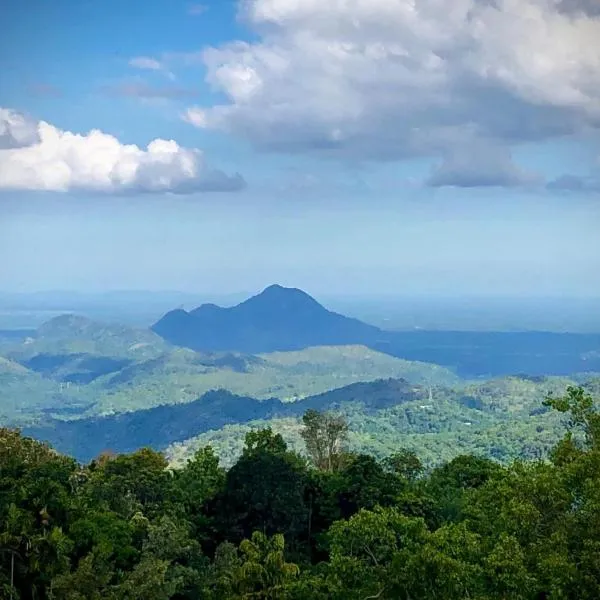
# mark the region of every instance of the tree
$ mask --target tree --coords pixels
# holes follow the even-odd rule
[[[306,530],[308,519],[308,514],[304,499],[307,477],[305,462],[298,456],[288,450],[280,435],[268,429],[249,433],[246,437],[246,445],[241,457],[226,475],[223,491],[217,495],[212,503],[220,525],[226,531],[230,541],[239,541],[244,538],[249,538],[254,531],[261,531],[268,535],[285,532],[293,543],[297,540],[298,536]]]
[[[198,450],[193,457],[189,460],[184,468],[175,472],[175,485],[180,494],[182,505],[193,527],[193,536],[203,542],[205,546],[211,546],[210,540],[216,536],[214,521],[208,513],[208,507],[217,495],[222,492],[225,484],[226,474],[225,470],[219,466],[219,460],[211,447],[207,446]]]
[[[491,479],[500,478],[505,472],[501,465],[489,459],[470,455],[461,455],[435,469],[431,474],[425,486],[428,495],[436,498],[438,507],[438,516],[443,521],[456,521],[462,518],[463,506],[469,491],[477,488],[483,485]]]
[[[173,500],[175,496],[172,473],[168,469],[168,463],[162,454],[148,448],[144,448],[127,455],[119,455],[113,458],[104,457],[102,461],[93,461],[89,468],[90,476],[85,487],[86,492],[93,501],[128,518],[139,511],[149,515],[158,510],[163,502]]]
[[[200,449],[194,454],[193,458],[188,461],[185,467],[176,473],[178,486],[184,492],[184,501],[190,505],[199,507],[221,490],[225,480],[225,470],[219,466],[219,459],[215,454],[211,446],[207,446]]]
[[[330,548],[330,563],[327,575],[335,592],[334,598],[396,598],[401,596],[390,595],[391,585],[390,568],[398,552],[405,551],[405,558],[417,552],[418,548],[428,540],[430,535],[423,521],[419,519],[405,517],[394,507],[382,508],[378,507],[371,511],[363,509],[346,521],[337,521],[331,527],[328,533]]]
[[[0,428],[0,589],[4,587],[21,600],[33,598],[44,598],[52,579],[68,569],[72,542],[65,532],[72,506],[73,479],[79,469],[72,459],[59,455],[46,445],[21,435],[18,431]]]
[[[331,472],[341,469],[344,452],[344,444],[347,438],[348,424],[343,416],[309,409],[303,416],[303,427],[301,435],[305,442],[308,455],[315,466],[319,469]]]
[[[560,412],[569,414],[569,419],[568,423],[570,430],[566,438],[566,442],[572,442],[573,438],[573,433],[582,432],[583,434],[586,447],[591,449],[600,447],[600,412],[595,408],[592,396],[581,387],[568,386],[566,392],[563,396],[556,398],[550,395],[544,400],[544,405],[551,407]]]
[[[243,540],[240,545],[241,560],[239,586],[242,592],[242,598],[262,598],[272,600],[284,597],[286,584],[298,576],[299,572],[298,566],[292,563],[286,562],[284,552],[285,543],[283,534],[276,534],[270,538],[259,532],[254,532],[250,540]]]
[[[409,481],[414,481],[423,471],[423,465],[415,452],[409,449],[403,448],[393,454],[384,460],[384,465],[395,474]]]

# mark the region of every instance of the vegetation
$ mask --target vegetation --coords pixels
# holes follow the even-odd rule
[[[526,600],[551,599],[596,600],[600,587],[600,414],[585,389],[570,386],[565,393],[549,396],[546,408],[567,415],[567,431],[546,460],[516,461],[506,465],[466,454],[431,469],[424,469],[418,455],[399,446],[387,461],[349,451],[341,436],[336,437],[336,468],[312,450],[309,461],[288,448],[282,436],[268,428],[247,433],[241,457],[225,471],[210,447],[200,448],[182,469],[170,470],[163,455],[146,448],[127,455],[101,455],[84,466],[13,430],[0,429],[0,597],[22,600],[163,600],[258,599],[301,600],[428,599]],[[344,423],[327,414],[309,413],[299,434],[313,445],[330,423]]]
[[[353,384],[389,378],[402,378],[416,384],[460,390],[467,384],[454,373],[507,373],[525,371],[531,383],[528,389],[523,378],[511,389],[501,391],[494,382],[498,402],[508,402],[515,408],[518,394],[526,404],[542,373],[565,372],[573,379],[578,368],[595,369],[599,340],[593,336],[546,336],[539,334],[462,334],[450,332],[404,332],[389,348],[377,337],[382,352],[358,345],[307,347],[300,350],[253,355],[230,352],[199,352],[171,346],[152,331],[104,323],[72,315],[64,315],[53,319],[23,339],[13,336],[0,336],[0,424],[24,427],[44,422],[50,417],[64,421],[130,412],[164,405],[193,402],[207,392],[220,389],[262,400],[274,398],[287,402],[300,400]],[[243,309],[251,316],[260,313],[262,326],[269,326],[268,318],[294,319],[287,308],[273,314],[262,298],[258,297]],[[294,293],[295,303],[299,298],[318,330],[318,319],[334,317],[308,297]],[[449,368],[427,362],[395,358],[392,354],[449,364]],[[484,385],[481,391],[471,390],[474,403],[479,395],[489,395]],[[286,300],[288,292],[280,290],[276,294]]]
[[[564,425],[555,413],[542,405],[546,394],[557,394],[568,385],[575,385],[573,381],[561,378],[524,379],[520,378],[503,378],[456,388],[432,388],[430,397],[428,388],[421,388],[411,396],[403,393],[398,382],[383,381],[352,386],[298,403],[297,409],[334,410],[344,415],[350,426],[347,443],[352,451],[370,454],[380,459],[390,456],[400,444],[417,452],[426,465],[432,466],[465,453],[488,457],[507,463],[517,458],[535,459],[545,457],[565,432]],[[182,465],[200,447],[210,443],[225,465],[233,464],[242,451],[244,435],[249,431],[269,426],[283,437],[296,452],[304,451],[300,414],[293,417],[277,417],[227,425],[170,445],[165,452],[173,465]],[[584,385],[585,389],[598,395],[598,378],[591,378]]]
[[[322,413],[310,408],[302,417],[303,427],[300,433],[305,443],[308,456],[316,467],[327,472],[332,472],[340,470],[344,459],[343,445],[346,440],[348,429],[348,425],[343,416],[329,413]]]
[[[358,382],[400,376],[411,382],[434,385],[455,385],[460,380],[448,369],[436,365],[399,359],[359,346],[307,348],[297,352],[266,354],[258,356],[229,353],[198,353],[187,349],[170,347],[152,332],[115,325],[106,325],[78,317],[67,315],[56,318],[42,326],[35,335],[24,340],[5,340],[0,346],[0,382],[4,384],[5,401],[0,409],[1,424],[26,427],[52,416],[65,420],[135,411],[163,405],[194,401],[210,390],[223,389],[239,395],[263,399],[275,397],[284,401],[293,401]]]
[[[223,390],[208,392],[194,402],[163,406],[119,415],[71,420],[48,420],[41,426],[24,428],[27,434],[50,442],[60,451],[87,462],[101,451],[130,452],[146,445],[162,451],[172,444],[181,443],[191,448],[199,446],[190,438],[234,424],[251,424],[250,430],[276,424],[278,419],[296,418],[296,426],[289,432],[300,440],[298,430],[300,417],[309,410],[340,412],[349,421],[352,431],[350,438],[353,450],[370,453],[380,458],[387,456],[403,439],[429,463],[452,458],[457,451],[481,454],[506,461],[518,456],[542,457],[564,432],[559,421],[541,402],[548,393],[556,392],[573,383],[563,379],[525,380],[510,378],[459,388],[418,386],[403,380],[392,379],[358,383],[292,403],[273,399],[259,401],[251,397],[237,396]],[[229,433],[237,437],[237,453],[229,457],[220,455],[228,465],[235,461],[241,450],[240,431],[230,427]],[[513,406],[511,397],[500,401],[497,390],[512,390],[515,396]],[[191,454],[183,450],[184,460]],[[181,457],[182,451],[174,453]]]

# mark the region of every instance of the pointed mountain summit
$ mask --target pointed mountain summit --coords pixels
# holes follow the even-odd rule
[[[280,350],[296,350],[317,345],[366,344],[378,338],[381,332],[375,327],[330,311],[304,291],[296,288],[288,288],[278,285],[271,285],[258,294],[233,307],[223,308],[209,303],[187,312],[179,310],[168,313],[153,326],[153,331],[171,343],[202,351],[235,351],[251,353],[269,352]]]

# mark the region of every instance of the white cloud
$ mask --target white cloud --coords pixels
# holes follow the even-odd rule
[[[115,193],[138,192],[160,192],[189,193],[199,191],[234,191],[244,186],[244,180],[238,175],[230,177],[220,171],[208,168],[202,151],[180,147],[174,140],[155,139],[144,149],[134,145],[123,144],[113,136],[95,129],[84,135],[61,130],[43,121],[36,122],[14,111],[0,109],[0,189],[58,191],[82,190]]]
[[[129,60],[129,65],[135,68],[146,70],[150,70],[159,71],[163,69],[162,63],[156,59],[149,57],[142,56],[138,57],[134,57]]]
[[[128,62],[130,66],[137,69],[157,72],[162,74],[171,80],[175,80],[175,76],[167,67],[163,61],[155,58],[144,56],[132,57]]]
[[[0,107],[0,151],[7,149],[18,148],[32,144],[38,141],[38,132],[35,123],[22,114],[16,111],[3,108]]]
[[[258,147],[270,150],[312,152],[343,158],[382,160],[420,156],[444,157],[465,137],[484,140],[507,148],[522,141],[535,141],[600,126],[600,22],[592,0],[243,0],[242,16],[259,37],[259,41],[233,43],[203,52],[209,84],[229,98],[222,106],[190,107],[183,117],[198,127],[220,129],[250,140]]]

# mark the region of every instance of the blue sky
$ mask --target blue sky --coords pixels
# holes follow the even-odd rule
[[[589,0],[353,0],[268,0],[185,2],[161,0],[134,1],[7,0],[3,4],[4,35],[0,40],[0,290],[79,289],[166,289],[218,293],[254,290],[276,281],[327,294],[537,295],[600,296],[600,14]]]

